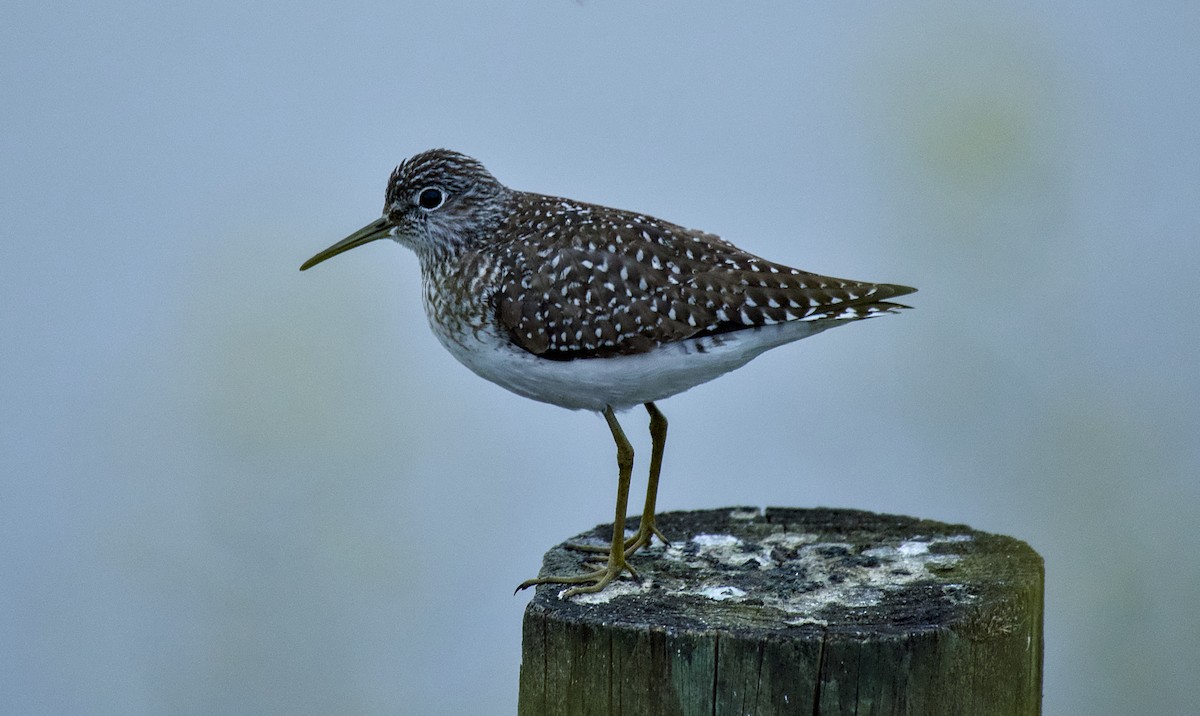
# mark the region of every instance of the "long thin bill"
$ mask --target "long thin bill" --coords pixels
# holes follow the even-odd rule
[[[334,256],[359,246],[379,239],[388,238],[391,227],[386,218],[380,218],[313,256],[301,265],[300,270],[303,271]]]

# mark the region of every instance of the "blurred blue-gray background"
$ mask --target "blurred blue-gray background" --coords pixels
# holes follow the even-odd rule
[[[301,275],[302,260],[379,215],[388,171],[405,156],[439,145],[474,154],[508,185],[643,211],[720,234],[754,252],[817,272],[919,286],[911,310],[771,352],[740,371],[661,404],[672,425],[659,506],[668,510],[732,505],[847,506],[960,522],[1025,539],[1047,559],[1045,704],[1047,714],[1192,714],[1200,700],[1200,565],[1195,511],[1200,504],[1200,321],[1189,301],[1200,267],[1200,9],[1195,2],[1014,2],[1000,8],[949,2],[794,4],[539,0],[531,3],[8,3],[0,23],[0,412],[0,712],[16,714],[513,713],[524,595],[511,595],[553,543],[611,517],[614,451],[602,420],[513,397],[457,365],[426,329],[415,257],[396,245],[373,243]],[[646,466],[645,414],[634,410],[624,421]]]

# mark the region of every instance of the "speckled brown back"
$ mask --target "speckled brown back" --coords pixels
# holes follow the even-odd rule
[[[481,257],[498,279],[492,300],[499,321],[518,345],[545,358],[565,359],[639,353],[667,343],[700,336],[797,320],[858,319],[900,307],[886,300],[912,292],[912,287],[861,282],[822,276],[770,262],[738,248],[720,238],[643,215],[559,198],[519,192],[514,212],[496,234],[509,237],[488,247]]]

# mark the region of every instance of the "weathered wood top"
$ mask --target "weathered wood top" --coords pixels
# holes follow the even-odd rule
[[[1043,567],[1041,557],[1021,541],[952,524],[851,510],[727,508],[658,515],[658,525],[673,544],[645,549],[632,559],[642,581],[625,578],[601,592],[562,600],[560,585],[541,585],[526,611],[521,713],[1038,713],[1040,706]],[[546,554],[542,574],[571,574],[595,557],[560,545]],[[611,527],[601,525],[569,542],[608,543]],[[585,696],[591,678],[601,677],[601,696]]]

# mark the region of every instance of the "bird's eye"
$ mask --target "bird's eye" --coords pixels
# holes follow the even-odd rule
[[[422,208],[426,210],[433,210],[438,208],[445,202],[446,196],[442,189],[435,187],[428,187],[421,190],[417,195],[417,204]]]

